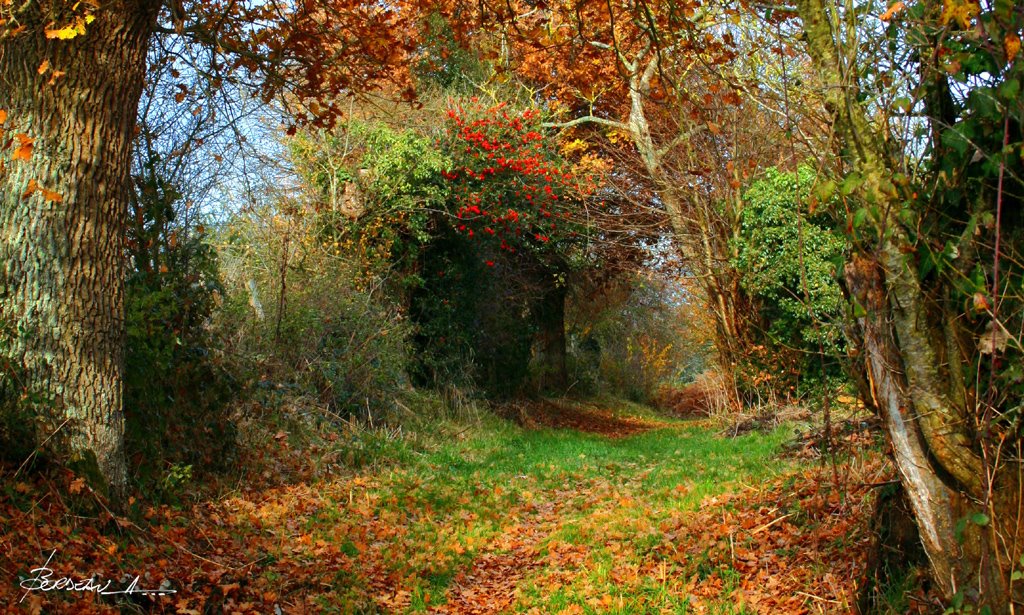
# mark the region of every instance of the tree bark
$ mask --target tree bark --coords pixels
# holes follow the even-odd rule
[[[124,418],[122,402],[125,331],[124,311],[125,239],[131,147],[149,40],[154,29],[160,2],[105,1],[84,33],[70,40],[48,39],[43,33],[56,2],[27,3],[17,16],[26,31],[0,39],[0,105],[9,115],[3,128],[9,137],[21,134],[35,141],[28,160],[5,160],[0,168],[0,262],[2,267],[1,312],[21,332],[13,344],[14,353],[28,369],[28,387],[45,399],[50,412],[39,421],[40,442],[49,437],[47,451],[82,472],[93,484],[115,495],[126,486],[127,472],[123,446]]]
[[[539,328],[534,340],[534,368],[537,375],[536,384],[539,391],[562,392],[566,389],[568,377],[566,359],[565,310],[566,288],[562,286],[554,286],[545,290],[537,306],[535,319]]]
[[[864,310],[864,315],[858,318],[873,403],[878,409],[886,427],[895,463],[917,523],[921,540],[932,568],[934,580],[947,598],[962,590],[992,605],[1006,594],[1005,582],[995,559],[984,554],[995,554],[995,545],[990,544],[989,533],[974,523],[966,523],[957,531],[958,522],[972,513],[971,493],[965,491],[936,463],[940,459],[950,461],[929,445],[917,396],[921,394],[920,387],[909,384],[910,374],[925,367],[922,357],[906,351],[903,340],[907,337],[890,324],[894,321],[905,321],[907,317],[893,314],[904,308],[894,308],[891,286],[880,263],[855,255],[844,271],[852,295]]]
[[[970,411],[960,373],[947,364],[961,358],[949,357],[946,321],[957,310],[928,297],[939,296],[922,286],[915,258],[915,250],[900,214],[916,219],[921,213],[910,210],[893,180],[897,166],[859,99],[855,67],[844,63],[857,55],[844,48],[835,6],[821,0],[798,0],[797,4],[812,59],[827,88],[826,103],[849,168],[859,176],[856,198],[880,212],[864,229],[845,271],[846,283],[860,315],[857,319],[874,403],[884,418],[897,469],[914,514],[936,583],[948,601],[959,592],[968,602],[987,606],[995,613],[1010,612],[1011,599],[1008,579],[1021,547],[1009,544],[1018,531],[1017,490],[1013,476],[987,476],[977,446],[968,433]],[[985,523],[971,522],[980,517]]]

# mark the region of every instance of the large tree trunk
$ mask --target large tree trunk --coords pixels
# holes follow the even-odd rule
[[[957,529],[958,522],[981,510],[970,500],[980,495],[981,472],[975,473],[978,459],[972,456],[959,461],[958,456],[970,454],[970,449],[959,444],[948,444],[958,450],[957,454],[935,443],[936,437],[955,439],[957,432],[952,424],[944,424],[941,434],[929,433],[929,415],[950,414],[951,407],[931,407],[932,399],[943,394],[935,382],[924,384],[914,373],[935,368],[929,350],[907,349],[923,338],[925,322],[911,312],[917,301],[897,293],[894,287],[905,283],[904,274],[885,275],[882,264],[856,255],[844,271],[851,294],[864,310],[864,315],[858,319],[873,403],[878,409],[888,432],[895,463],[918,525],[920,537],[931,565],[934,579],[947,598],[960,591],[975,601],[983,599],[988,605],[1005,605],[1006,587],[989,530],[969,521]]]
[[[126,485],[127,475],[123,446],[124,419],[122,401],[125,331],[124,327],[125,223],[131,145],[143,79],[148,42],[154,29],[159,2],[105,1],[86,31],[70,40],[45,38],[52,2],[26,3],[17,18],[26,31],[0,40],[0,105],[9,115],[3,128],[8,137],[21,134],[35,140],[29,160],[6,160],[0,168],[0,252],[3,315],[19,328],[12,349],[28,370],[27,387],[43,397],[50,410],[40,421],[40,441],[49,438],[46,450],[85,474],[95,485],[117,492]]]
[[[555,285],[545,290],[535,310],[535,318],[538,328],[533,345],[533,369],[536,374],[536,387],[539,391],[554,392],[564,392],[567,386],[566,342],[565,325],[565,303],[567,291],[565,287]]]
[[[968,602],[987,605],[995,613],[1010,613],[1011,600],[1008,579],[1021,550],[1015,539],[1019,534],[1019,492],[1015,477],[1006,472],[994,476],[983,463],[979,446],[968,434],[972,407],[957,364],[962,357],[950,355],[946,322],[955,309],[941,304],[942,288],[927,290],[920,281],[914,245],[903,226],[907,217],[915,220],[921,213],[911,210],[893,180],[897,166],[890,157],[890,148],[871,123],[857,95],[856,68],[845,63],[856,55],[844,48],[835,6],[823,0],[797,0],[812,59],[827,88],[825,97],[847,164],[859,177],[856,197],[884,212],[865,230],[845,271],[848,288],[861,315],[857,318],[873,400],[884,419],[897,468],[915,517],[936,583],[948,601],[959,592]]]

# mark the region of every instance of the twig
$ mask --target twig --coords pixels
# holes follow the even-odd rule
[[[900,484],[901,482],[898,478],[893,480],[884,481],[878,482],[866,482],[856,483],[856,486],[861,487],[866,487],[873,488],[882,487],[895,484]]]
[[[63,428],[72,418],[68,417],[52,433],[29,454],[16,471],[12,479],[16,479],[21,471],[32,458],[37,454],[39,450]]]
[[[757,534],[765,530],[779,522],[785,519],[794,515],[796,513],[789,513],[778,518],[755,529],[751,532],[751,536]]]
[[[842,604],[841,602],[831,599],[829,599],[811,594],[801,591],[795,591],[795,593],[800,595],[820,601],[829,603],[834,604]]]

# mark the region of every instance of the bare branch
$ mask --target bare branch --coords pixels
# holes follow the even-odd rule
[[[629,130],[628,124],[618,121],[591,115],[587,115],[565,122],[545,122],[540,125],[545,128],[553,128],[562,130],[585,124],[595,124],[607,126],[622,130]]]

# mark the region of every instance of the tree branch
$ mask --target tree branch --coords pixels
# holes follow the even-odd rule
[[[628,124],[618,121],[591,115],[587,115],[565,122],[545,122],[540,125],[545,128],[555,128],[561,130],[584,124],[598,124],[622,130],[629,130]]]

